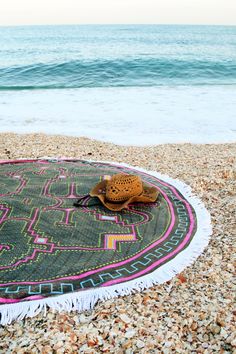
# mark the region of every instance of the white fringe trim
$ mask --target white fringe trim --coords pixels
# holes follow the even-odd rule
[[[58,311],[76,311],[80,312],[92,309],[98,300],[104,301],[114,297],[131,294],[137,291],[141,291],[156,284],[161,284],[169,280],[182,271],[188,266],[192,264],[203,251],[208,244],[212,232],[211,219],[209,213],[200,199],[193,194],[190,187],[177,179],[173,179],[166,175],[163,175],[155,171],[149,171],[139,167],[135,167],[124,163],[118,163],[103,161],[99,161],[87,160],[91,162],[102,162],[124,167],[133,168],[141,172],[147,173],[161,179],[177,188],[185,197],[195,210],[197,219],[197,230],[195,235],[188,247],[176,256],[170,261],[151,273],[130,281],[106,287],[101,287],[94,289],[87,290],[50,297],[40,300],[25,301],[20,303],[0,305],[1,324],[4,325],[10,324],[13,320],[21,320],[25,317],[33,317],[43,311],[46,316],[47,306]],[[40,159],[60,160],[61,159],[45,157]],[[63,160],[67,158],[60,158]]]

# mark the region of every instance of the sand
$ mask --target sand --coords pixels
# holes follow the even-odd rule
[[[28,318],[0,328],[0,353],[121,353],[236,353],[236,329],[235,324],[236,314],[235,297],[236,289],[234,273],[235,260],[236,212],[236,143],[229,144],[209,145],[176,144],[145,147],[126,147],[87,139],[61,136],[47,136],[42,134],[20,135],[9,133],[0,135],[0,159],[11,159],[25,157],[72,157],[88,159],[124,162],[151,170],[155,170],[181,180],[191,186],[193,191],[200,197],[211,214],[213,229],[213,233],[209,245],[195,263],[167,283],[153,287],[142,292],[98,303],[92,311],[81,314],[74,312],[61,314],[51,311],[46,314],[40,314],[32,319]]]

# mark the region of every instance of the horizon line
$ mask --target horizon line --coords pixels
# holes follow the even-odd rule
[[[236,24],[224,24],[196,23],[193,24],[189,23],[70,23],[57,23],[53,24],[8,24],[4,25],[0,24],[0,27],[37,27],[42,26],[40,27],[53,26],[216,26],[235,27],[236,25]]]

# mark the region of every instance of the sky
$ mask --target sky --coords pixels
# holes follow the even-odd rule
[[[0,25],[33,25],[56,24],[209,24],[236,25],[236,0],[0,0]]]

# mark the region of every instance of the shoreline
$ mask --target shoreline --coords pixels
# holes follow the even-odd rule
[[[13,132],[23,134],[34,132],[40,132],[44,134],[62,134],[72,137],[88,136],[93,139],[105,142],[112,142],[119,145],[145,146],[170,143],[219,143],[236,142],[236,124],[235,120],[236,90],[236,85],[232,86],[180,86],[140,87],[122,87],[66,89],[33,91],[2,91],[0,101],[0,119],[2,132]]]
[[[37,158],[45,156],[52,157],[74,157],[80,159],[121,162],[166,174],[187,183],[195,194],[203,201],[212,218],[213,233],[209,245],[197,260],[180,274],[163,284],[154,286],[144,291],[98,303],[93,310],[80,314],[75,312],[67,313],[58,313],[50,310],[45,314],[13,323],[0,329],[0,352],[24,353],[27,341],[27,351],[46,353],[82,352],[91,353],[147,353],[164,352],[189,353],[193,351],[198,353],[221,352],[234,352],[236,345],[236,338],[234,292],[234,254],[236,187],[236,143],[216,144],[169,144],[150,146],[124,146],[98,141],[83,137],[78,138],[58,135],[0,133],[0,159]]]

